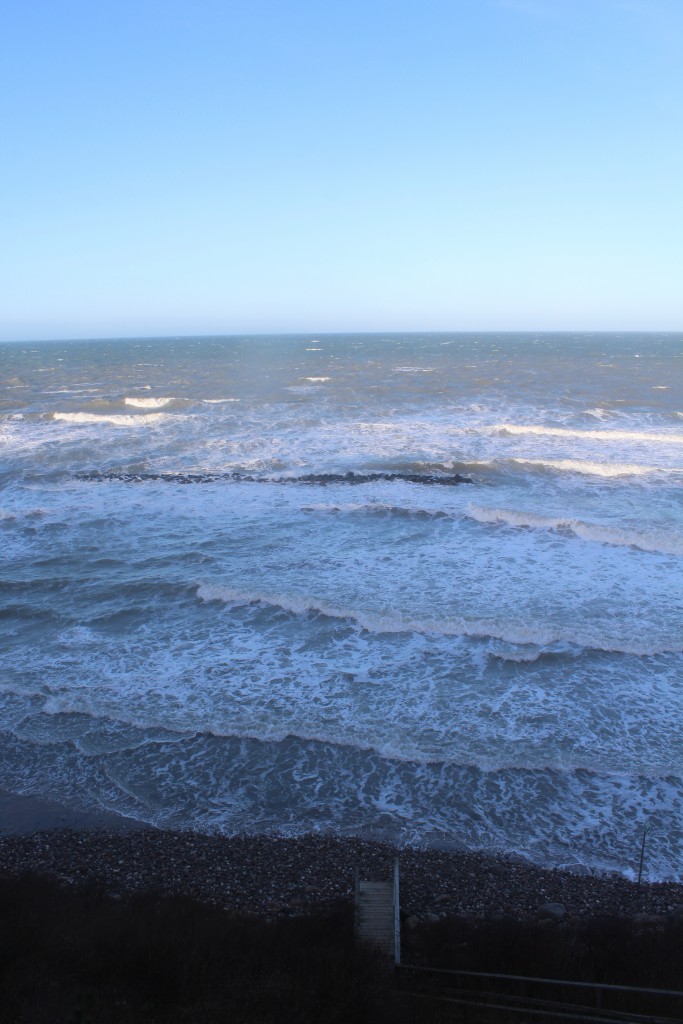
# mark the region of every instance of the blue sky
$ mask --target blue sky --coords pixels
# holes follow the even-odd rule
[[[681,330],[683,323],[683,4],[680,0],[351,0],[332,3],[325,0],[0,0],[1,217],[0,339],[300,331],[551,329]]]

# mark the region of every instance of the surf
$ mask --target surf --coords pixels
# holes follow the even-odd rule
[[[668,529],[651,530],[646,532],[605,524],[597,524],[569,518],[548,516],[523,511],[470,505],[464,515],[482,524],[507,526],[513,528],[552,531],[565,535],[569,534],[584,541],[635,548],[648,552],[670,555],[683,555],[683,537]]]

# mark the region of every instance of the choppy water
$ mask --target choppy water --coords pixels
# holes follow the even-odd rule
[[[0,538],[3,565],[0,598],[0,786],[91,808],[107,808],[167,826],[293,833],[316,828],[375,835],[401,842],[450,843],[524,853],[541,863],[582,864],[634,872],[644,819],[652,820],[645,868],[651,878],[683,877],[683,335],[454,335],[145,340],[0,345]]]

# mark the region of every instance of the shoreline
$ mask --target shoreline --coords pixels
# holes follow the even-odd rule
[[[232,911],[271,917],[296,916],[354,896],[354,869],[358,865],[362,879],[378,880],[390,877],[395,856],[400,863],[402,915],[411,919],[434,921],[443,917],[538,919],[547,904],[561,904],[565,920],[602,916],[626,916],[653,923],[667,915],[683,913],[683,882],[634,883],[619,875],[596,875],[539,867],[519,857],[463,850],[400,848],[363,838],[310,833],[294,839],[268,835],[227,835],[165,830],[113,814],[77,811],[54,802],[0,792],[0,875],[15,876],[28,870],[52,876],[68,886],[95,883],[117,898],[145,891],[184,895]]]
[[[82,811],[56,801],[31,795],[24,795],[0,789],[0,838],[56,829],[77,829],[87,830],[108,829],[112,830],[149,829],[155,827],[144,822],[108,811]]]

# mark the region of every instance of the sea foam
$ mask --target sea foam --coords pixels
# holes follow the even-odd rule
[[[547,426],[504,423],[491,426],[490,431],[511,435],[529,435],[594,440],[602,442],[621,442],[626,441],[665,444],[683,444],[683,433],[661,433],[631,430],[613,429],[598,430],[590,429],[574,429]]]
[[[144,409],[153,409],[162,408],[175,400],[171,397],[148,397],[144,398],[130,397],[124,398],[124,404],[132,407]]]
[[[126,427],[150,425],[159,423],[169,418],[169,414],[161,413],[155,413],[135,415],[117,414],[94,414],[82,412],[70,413],[55,412],[51,415],[53,420],[80,425],[103,424]]]
[[[521,467],[535,467],[554,470],[563,473],[572,473],[610,478],[624,476],[648,476],[659,473],[683,473],[683,467],[662,467],[629,463],[619,463],[613,462],[605,463],[576,459],[541,459],[513,458],[508,461]]]

